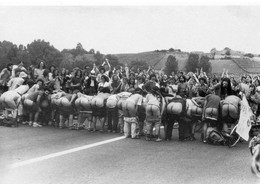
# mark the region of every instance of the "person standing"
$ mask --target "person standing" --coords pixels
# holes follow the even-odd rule
[[[7,84],[10,79],[11,75],[12,69],[13,64],[11,63],[9,63],[5,66],[7,67],[3,69],[0,74],[0,94],[2,94],[2,93],[7,91],[8,89],[8,88]]]
[[[44,78],[43,73],[46,67],[45,63],[42,61],[38,64],[38,66],[39,67],[35,68],[34,73],[34,78],[36,79],[43,78],[43,76]]]

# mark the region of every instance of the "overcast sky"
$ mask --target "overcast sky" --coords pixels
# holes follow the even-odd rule
[[[153,6],[148,7],[140,6],[126,6],[122,7],[106,6],[75,6],[57,7],[43,6],[31,7],[27,6],[5,7],[0,7],[0,41],[6,40],[14,43],[18,45],[22,44],[26,45],[36,39],[43,39],[49,42],[55,47],[60,50],[67,48],[75,48],[77,43],[80,42],[86,50],[94,49],[106,54],[123,53],[132,53],[148,51],[159,49],[179,48],[184,51],[201,51],[208,52],[213,48],[219,50],[228,47],[232,49],[260,54],[260,6]]]

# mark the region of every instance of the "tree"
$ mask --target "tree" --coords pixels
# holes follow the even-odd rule
[[[188,58],[188,60],[185,67],[188,73],[189,72],[196,72],[196,68],[200,67],[199,66],[199,55],[194,53],[191,53]]]
[[[88,54],[88,53],[83,47],[81,43],[78,43],[76,47],[77,48],[69,49],[64,49],[63,48],[62,53],[69,53],[73,55],[74,57],[78,57],[76,56],[81,55]]]
[[[211,64],[209,61],[209,57],[204,55],[202,56],[201,57],[199,63],[199,68],[202,68],[204,72],[209,73],[210,73],[212,69]]]
[[[77,68],[76,67],[83,69],[86,65],[90,66],[90,65],[92,66],[93,64],[94,63],[88,60],[87,59],[85,56],[86,55],[78,55],[75,59],[73,63],[71,63],[73,68]]]
[[[225,54],[228,56],[232,55],[231,54],[230,50],[227,50]]]
[[[254,54],[251,53],[247,53],[243,55],[250,58],[252,58],[254,57]]]
[[[178,62],[174,56],[170,55],[169,55],[165,64],[165,68],[164,70],[165,74],[169,75],[173,72],[177,72],[178,70]]]
[[[12,62],[16,60],[18,49],[16,45],[13,45],[10,50],[9,50],[7,54],[7,58]]]
[[[149,67],[148,63],[146,61],[136,60],[132,60],[130,63],[130,67],[133,71],[137,71],[139,67],[140,70],[147,70]]]
[[[117,57],[114,55],[109,54],[105,56],[108,60],[112,68],[118,66],[119,65],[119,61]]]
[[[61,62],[63,57],[59,50],[58,50],[52,46],[51,46],[49,42],[46,42],[43,40],[38,39],[40,40],[35,40],[30,44],[27,45],[27,49],[32,63],[33,64],[37,66],[38,64],[38,60],[41,60],[45,61],[47,66],[54,65],[59,66]]]
[[[96,60],[95,64],[98,66],[101,65],[104,59],[104,55],[102,54],[98,51],[94,54],[94,57]]]
[[[31,62],[29,54],[27,51],[26,47],[22,45],[19,45],[17,53],[17,56],[16,56],[18,60],[23,62],[25,66],[30,66],[31,64]]]
[[[6,65],[7,64],[13,62],[9,59],[13,59],[12,58],[14,54],[11,50],[14,46],[15,45],[11,42],[7,41],[2,41],[4,42],[0,42],[0,69],[2,70]],[[9,56],[6,55],[10,54],[9,55]]]
[[[232,50],[228,47],[226,47],[223,49],[227,51],[228,49],[229,51]]]
[[[76,47],[76,51],[75,49],[76,53],[75,52],[76,56],[79,55],[81,55],[88,54],[88,53],[83,47],[81,43],[78,43]]]
[[[174,52],[175,50],[172,48],[169,49],[170,52]]]
[[[95,50],[94,49],[90,49],[89,52],[89,54],[95,54]]]
[[[216,48],[212,48],[210,52],[213,58],[215,57],[217,51]]]
[[[73,65],[72,67],[74,60],[74,58],[72,54],[70,53],[63,53],[63,58],[59,66],[61,68],[65,68],[71,70],[73,69]]]

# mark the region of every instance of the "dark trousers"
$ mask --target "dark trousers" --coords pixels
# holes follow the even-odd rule
[[[172,134],[173,126],[176,120],[178,122],[179,126],[178,130],[179,136],[179,140],[184,140],[186,138],[190,137],[192,133],[192,125],[190,121],[185,117],[176,116],[172,115],[171,114],[168,118],[166,125],[166,139],[170,139],[172,138]]]
[[[50,106],[49,108],[43,108],[41,113],[40,116],[40,120],[42,124],[47,125],[48,123],[51,119],[51,114],[52,110]]]
[[[117,107],[113,108],[109,108],[107,109],[108,125],[108,130],[117,131],[118,121],[118,111]]]
[[[179,122],[179,140],[185,140],[183,139],[188,138],[192,136],[193,136],[192,133],[192,124],[190,120],[189,122],[189,120],[185,118],[181,118]]]
[[[178,118],[178,117],[173,115],[169,115],[167,118],[166,125],[166,132],[165,139],[171,139],[172,137],[173,126],[175,122]]]

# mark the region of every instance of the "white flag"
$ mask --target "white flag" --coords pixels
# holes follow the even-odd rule
[[[251,128],[251,118],[253,117],[253,113],[251,109],[245,96],[244,94],[241,103],[241,105],[239,121],[237,126],[236,131],[244,140],[248,141],[249,137],[249,132]]]

